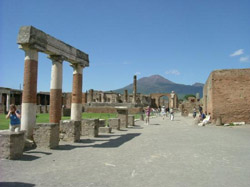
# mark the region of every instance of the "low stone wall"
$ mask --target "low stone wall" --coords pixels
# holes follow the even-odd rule
[[[134,126],[135,125],[134,120],[135,122],[135,118],[134,115],[128,115],[128,126]]]
[[[112,129],[111,127],[99,127],[99,133],[111,133]]]
[[[36,124],[36,125],[34,128],[34,135],[33,135],[35,143],[36,143],[37,147],[46,148],[56,148],[59,144],[59,125],[55,123],[38,123],[40,124]]]
[[[109,127],[111,127],[113,129],[120,130],[120,119],[118,118],[110,118],[108,121]]]
[[[25,131],[15,132],[11,132],[8,130],[1,130],[0,133],[0,159],[18,159],[22,157],[23,153],[24,146],[25,142],[24,141],[24,137]]]
[[[88,113],[117,113],[117,110],[113,107],[84,107],[85,109],[84,111]],[[128,108],[128,113],[131,114],[135,114],[140,113],[142,112],[142,108],[138,107],[134,107],[136,108]]]
[[[98,136],[99,128],[99,119],[83,119],[81,122],[81,135],[83,136],[96,137]]]
[[[80,141],[81,129],[81,121],[65,120],[61,120],[60,123],[60,137],[63,141],[72,142],[76,142]]]

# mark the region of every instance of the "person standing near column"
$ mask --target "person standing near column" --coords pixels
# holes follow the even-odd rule
[[[13,103],[11,106],[10,104],[10,109],[7,115],[6,114],[6,119],[9,119],[10,117],[10,123],[9,127],[10,131],[15,132],[19,132],[20,130],[20,121],[21,115],[19,111],[17,110],[15,105]]]
[[[150,118],[151,110],[150,106],[148,106],[145,111],[146,117],[146,125],[149,125],[150,121]]]

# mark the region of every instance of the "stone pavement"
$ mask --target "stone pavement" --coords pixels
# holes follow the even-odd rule
[[[121,131],[115,131],[113,134],[107,135],[102,134],[99,138],[82,139],[80,143],[66,144],[60,142],[60,146],[57,150],[36,149],[25,152],[22,160],[10,161],[12,160],[0,160],[0,186],[68,186],[99,187],[122,187],[126,186],[137,187],[165,187],[169,186],[206,187],[237,187],[250,187],[250,126],[247,125],[238,127],[218,127],[210,125],[203,127],[199,127],[192,124],[192,119],[182,117],[177,113],[175,121],[165,120],[158,118],[151,119],[151,125],[145,126],[142,121],[136,122],[136,126],[132,128],[128,128]]]

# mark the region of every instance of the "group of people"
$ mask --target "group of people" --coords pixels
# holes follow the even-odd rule
[[[170,116],[170,120],[172,120],[173,122],[174,118],[174,112],[173,108],[168,108],[170,107],[165,108],[165,106],[160,107],[157,109],[153,109],[149,106],[147,106],[145,110],[146,120],[145,120],[147,125],[149,125],[149,123],[151,112],[157,112],[161,117],[162,115],[163,121],[168,115],[169,114]]]
[[[210,113],[206,114],[208,113],[206,111],[204,114],[203,109],[199,104],[198,108],[199,116],[197,116],[197,110],[195,106],[193,109],[193,118],[196,118],[194,119],[198,118],[199,122],[198,125],[200,126],[204,126],[209,123],[210,123],[211,117]]]

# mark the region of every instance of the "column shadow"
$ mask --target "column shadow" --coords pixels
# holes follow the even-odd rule
[[[36,185],[34,184],[29,183],[17,182],[0,182],[0,187],[18,187],[16,186],[21,187],[33,187]]]

